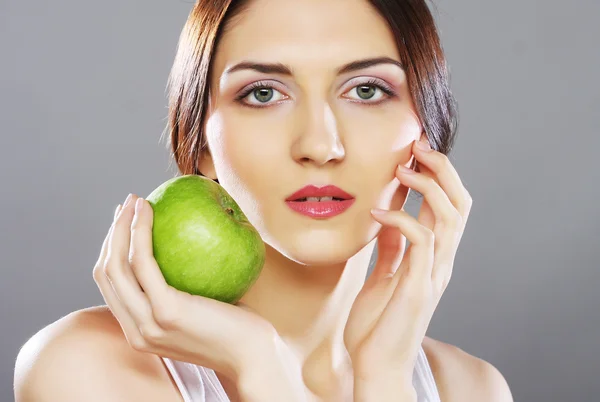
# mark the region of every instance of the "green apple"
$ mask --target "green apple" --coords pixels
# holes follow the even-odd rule
[[[154,256],[167,283],[177,289],[185,292],[235,304],[256,281],[265,262],[265,246],[259,233],[249,221],[238,205],[220,184],[208,178],[197,175],[185,175],[169,179],[154,190],[146,199],[153,208],[153,222],[152,235]]]

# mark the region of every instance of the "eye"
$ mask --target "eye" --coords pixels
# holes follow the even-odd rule
[[[395,91],[388,85],[382,81],[375,79],[371,79],[366,82],[360,84],[352,88],[348,93],[355,93],[359,98],[350,98],[360,101],[359,103],[377,104],[382,102],[373,102],[373,100],[378,101],[384,98],[384,100],[391,97],[395,97],[396,95]],[[370,102],[362,102],[366,100]]]
[[[234,99],[245,106],[261,108],[261,107],[267,107],[261,105],[268,105],[275,97],[275,101],[284,99],[283,95],[271,85],[260,81],[252,84]],[[247,98],[257,101],[255,102],[248,102],[243,99]],[[279,98],[274,93],[281,95]]]

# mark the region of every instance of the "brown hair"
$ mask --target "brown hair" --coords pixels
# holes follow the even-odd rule
[[[191,11],[180,36],[175,58],[168,82],[169,108],[167,129],[169,133],[172,154],[181,174],[200,174],[197,165],[201,153],[207,145],[203,130],[209,95],[209,81],[212,57],[221,37],[251,3],[247,0],[198,0]],[[387,21],[394,35],[402,62],[406,67],[407,81],[425,132],[433,149],[447,155],[453,147],[457,128],[457,105],[451,92],[446,63],[434,20],[425,0],[368,0]]]

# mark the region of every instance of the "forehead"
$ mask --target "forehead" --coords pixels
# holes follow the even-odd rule
[[[248,10],[239,16],[222,37],[217,47],[214,61],[215,73],[219,76],[226,67],[247,59],[289,64],[300,71],[306,68],[325,68],[333,70],[340,65],[355,59],[373,57],[388,56],[400,60],[393,35],[386,21],[367,0],[251,0]]]

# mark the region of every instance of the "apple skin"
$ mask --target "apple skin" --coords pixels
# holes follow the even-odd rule
[[[220,184],[206,177],[197,175],[183,175],[168,180],[151,192],[146,198],[153,210],[152,242],[154,256],[167,283],[176,289],[195,295],[203,296],[224,302],[234,304],[248,291],[258,278],[265,261],[265,245],[258,231],[249,221],[238,205]]]

